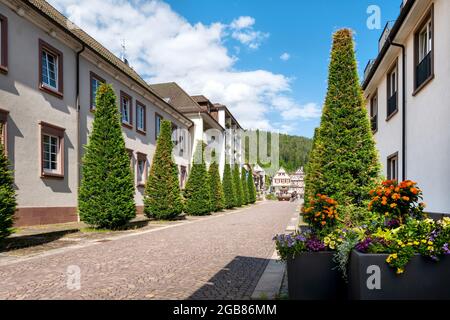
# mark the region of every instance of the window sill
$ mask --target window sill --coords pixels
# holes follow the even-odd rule
[[[143,183],[138,183],[137,186],[139,188],[145,188],[145,183],[141,182]]]
[[[425,87],[434,79],[434,74],[431,75],[419,86],[413,91],[412,96],[415,96]]]
[[[0,73],[5,74],[9,73],[8,72],[8,67],[6,66],[0,65]]]
[[[40,86],[40,90],[45,92],[58,98],[61,99],[63,98],[63,93],[56,90],[50,88],[42,84]]]
[[[388,121],[395,116],[398,112],[398,106],[397,109],[388,116],[386,117],[386,121]]]
[[[55,173],[43,172],[41,174],[41,178],[45,178],[58,179],[64,179],[64,174]]]
[[[145,136],[146,135],[146,131],[141,131],[143,130],[136,129],[136,132],[140,134]]]
[[[128,128],[129,129],[133,129],[133,126],[131,124],[122,122],[122,126]]]

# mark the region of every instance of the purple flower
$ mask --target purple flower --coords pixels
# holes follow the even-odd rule
[[[400,222],[396,219],[393,219],[389,220],[385,222],[386,226],[391,228],[395,228],[399,226],[400,226]]]
[[[357,250],[363,253],[367,253],[370,245],[371,245],[373,241],[369,236],[362,241],[360,242],[355,246],[356,250]]]
[[[445,243],[442,248],[443,251],[445,255],[450,255],[450,253],[449,244],[447,243]]]
[[[326,247],[324,243],[320,240],[315,237],[310,237],[306,242],[306,246],[308,251],[312,251],[314,252],[321,251],[325,250]]]

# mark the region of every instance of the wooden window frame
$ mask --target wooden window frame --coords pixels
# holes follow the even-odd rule
[[[137,132],[143,135],[146,135],[147,129],[147,123],[146,119],[147,117],[147,113],[146,109],[147,109],[145,104],[137,100],[136,101],[135,105],[136,121],[136,132]],[[142,107],[144,112],[143,117],[143,126],[144,126],[143,130],[139,129],[138,126],[138,108],[141,107]]]
[[[386,77],[386,121],[388,121],[398,113],[399,109],[399,82],[398,57],[395,62],[391,68],[389,70]],[[396,94],[396,107],[394,111],[392,111],[389,115],[389,100],[392,96],[391,89],[392,86],[391,77],[394,72],[395,72],[396,76],[395,82]]]
[[[387,157],[387,176],[388,180],[392,180],[394,179],[398,181],[398,178],[399,170],[398,172],[399,166],[399,159],[398,152],[395,152]],[[396,161],[395,167],[396,175],[397,177],[392,177],[392,168],[391,163],[394,158]]]
[[[160,118],[162,123],[163,119],[164,121],[164,117],[160,114],[156,112],[155,113],[155,123],[154,121],[155,127],[155,142],[158,138],[158,131],[157,133],[158,128],[157,123],[157,119]]]
[[[8,72],[8,21],[7,17],[1,14],[0,14],[1,36],[1,42],[0,63],[0,73],[7,74]]]
[[[147,178],[148,170],[148,162],[147,155],[143,153],[139,152],[137,152],[136,163],[136,178],[137,186],[140,187],[145,187],[146,182]],[[145,161],[143,176],[144,177],[143,180],[140,180],[140,177],[142,177],[142,175],[139,175],[139,161],[143,161],[141,160]]]
[[[58,98],[62,99],[64,94],[63,67],[63,53],[46,42],[39,38],[39,89]],[[57,69],[58,67],[57,74],[58,77],[57,82],[58,88],[56,90],[48,86],[43,83],[42,73],[43,69],[42,62],[42,56],[44,50],[51,54],[56,56],[57,60]]]
[[[8,120],[9,111],[3,110],[4,109],[0,109],[0,120],[1,128],[0,137],[0,141],[3,141],[4,145],[4,150],[6,156],[8,153],[8,123],[7,118]]]
[[[95,73],[91,71],[90,72],[90,103],[89,108],[91,112],[94,112],[95,110],[94,103],[96,98],[97,97],[93,95],[92,88],[93,90],[92,83],[94,79],[104,84],[105,83],[106,83],[105,79],[104,79]]]
[[[40,156],[41,166],[40,164],[41,172],[41,178],[56,178],[63,179],[65,171],[65,153],[64,144],[65,128],[57,126],[42,121],[39,122],[40,128]],[[44,171],[44,149],[43,136],[48,135],[55,136],[59,138],[59,156],[59,172],[55,173],[49,172]]]
[[[417,27],[414,32],[414,66],[413,74],[414,72],[413,86],[414,90],[412,95],[415,96],[426,86],[435,78],[434,69],[435,34],[434,29],[435,29],[434,16],[434,5],[433,3],[424,15],[421,21]],[[432,42],[430,54],[431,64],[431,69],[430,76],[425,80],[417,87],[417,68],[419,64],[419,36],[421,31],[431,19],[431,36]]]
[[[121,122],[124,127],[131,129],[133,128],[133,100],[131,96],[123,91],[120,91],[120,99],[119,103],[121,118]],[[130,103],[129,110],[129,122],[125,122],[123,121],[122,108],[122,102],[123,98],[124,98],[128,99]]]

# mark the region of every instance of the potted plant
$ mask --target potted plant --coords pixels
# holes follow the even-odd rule
[[[319,194],[311,200],[308,207],[304,209],[302,213],[305,221],[309,223],[310,228],[305,230],[288,235],[277,235],[274,239],[281,259],[287,262],[288,288],[290,299],[299,300],[310,300],[341,299],[344,295],[344,285],[341,276],[333,259],[334,251],[339,241],[339,237],[333,236],[336,225],[337,218],[336,201],[324,195]]]
[[[374,227],[367,228],[363,238],[356,245],[351,254],[349,269],[349,298],[354,299],[381,299],[385,300],[398,299],[450,299],[450,218],[446,218],[436,221],[425,217],[423,211],[425,204],[419,202],[422,198],[422,193],[414,181],[404,181],[399,183],[394,180],[386,180],[379,187],[371,191],[373,198],[369,205],[369,209],[380,217]]]

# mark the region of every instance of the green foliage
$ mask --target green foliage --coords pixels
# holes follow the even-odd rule
[[[5,154],[3,145],[0,141],[0,240],[7,237],[12,233],[13,219],[14,214],[16,209],[16,202],[15,191],[13,185],[14,182],[12,173],[9,169],[9,163],[7,158]],[[0,132],[2,132],[2,126],[0,123]]]
[[[256,188],[253,177],[253,174],[251,174],[252,170],[250,170],[247,179],[247,185],[249,197],[249,203],[253,204],[254,203],[256,202]]]
[[[300,166],[305,166],[308,161],[308,155],[311,149],[312,143],[311,139],[305,137],[280,134],[279,137],[279,165],[287,170],[287,172],[295,172]],[[268,167],[264,164],[259,157],[260,138],[261,136],[265,137],[267,134],[267,153],[271,155],[271,141],[270,132],[256,130],[257,142],[257,147],[258,157],[257,162],[263,169]],[[245,156],[246,162],[249,162],[249,145],[250,141],[246,140],[244,144],[245,148]],[[250,129],[249,131],[250,135],[252,132]]]
[[[173,144],[171,137],[172,131],[170,121],[164,120],[161,124],[161,130],[157,140],[157,144],[149,176],[146,184],[144,202],[144,213],[149,217],[153,217],[166,220],[173,219],[182,213],[183,207],[180,191],[177,166],[174,161],[172,156]]]
[[[78,203],[78,208],[81,220],[94,227],[115,229],[129,222],[136,214],[134,199],[135,188],[128,153],[126,149],[121,127],[119,111],[117,107],[115,94],[111,85],[103,84],[97,91],[95,116],[92,131],[85,149],[85,154],[83,158],[83,175],[79,192]]]
[[[319,160],[317,157],[318,149],[317,143],[319,132],[319,128],[316,128],[314,134],[312,144],[312,148],[309,154],[309,160],[305,168],[305,172],[306,174],[304,179],[305,185],[305,199],[309,199],[313,197],[319,193],[316,182],[318,180],[318,176],[320,168],[319,165],[320,165]]]
[[[243,168],[242,167],[241,174],[241,184],[243,197],[242,200],[242,204],[245,205],[249,203],[249,191],[247,187],[247,174],[250,174]]]
[[[345,206],[351,204],[362,207],[369,196],[369,191],[375,184],[379,176],[380,167],[361,88],[358,77],[352,34],[350,29],[343,29],[336,32],[333,37],[333,45],[329,69],[328,90],[322,115],[320,128],[316,133],[314,144],[314,150],[311,155],[311,162],[308,166],[307,175],[308,195],[324,194],[338,201],[339,205]]]
[[[214,160],[211,164],[208,171],[209,175],[209,179],[211,194],[211,202],[212,206],[211,207],[212,211],[221,211],[224,207],[224,197],[222,185],[220,177],[219,168],[218,164]]]
[[[239,169],[239,165],[235,164],[233,168],[233,183],[235,194],[235,199],[234,206],[237,207],[241,207],[243,204],[243,191],[242,186],[240,173]]]
[[[224,199],[224,204],[225,208],[229,209],[234,207],[235,201],[235,193],[233,183],[232,172],[230,163],[226,163],[224,169],[222,185],[223,185]]]
[[[269,200],[272,201],[277,200],[277,198],[274,194],[270,193],[271,194],[267,194],[265,198],[267,199],[265,200]]]
[[[194,159],[190,174],[185,189],[185,206],[184,211],[190,215],[208,215],[211,211],[211,193],[208,174],[206,167],[204,156],[203,157],[204,144],[198,141],[196,150],[194,155]]]

